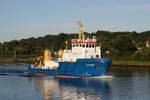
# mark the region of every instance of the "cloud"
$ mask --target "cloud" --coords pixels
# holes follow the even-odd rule
[[[124,12],[140,12],[138,11],[143,12],[149,12],[150,10],[150,4],[142,4],[140,5],[124,5],[110,6],[111,5],[107,6],[106,5],[104,6],[99,7],[87,8],[83,8],[82,7],[81,12],[86,13],[109,13]]]

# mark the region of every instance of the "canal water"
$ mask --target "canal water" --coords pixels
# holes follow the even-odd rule
[[[63,78],[41,77],[30,76],[25,73],[27,70],[26,64],[14,64],[0,63],[0,100],[150,100],[150,68],[140,68],[134,67],[136,68],[116,67],[110,67],[109,72],[108,70],[107,75],[112,76],[114,77],[110,77],[95,79],[83,79]]]

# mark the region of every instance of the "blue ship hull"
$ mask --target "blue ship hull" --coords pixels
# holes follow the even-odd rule
[[[92,58],[90,59],[77,59],[77,61],[75,62],[59,62],[59,66],[58,68],[54,70],[48,69],[39,69],[31,68],[31,65],[28,65],[28,72],[32,74],[39,75],[48,76],[63,77],[80,78],[96,77],[100,76],[105,75],[105,74],[109,67],[112,61],[111,59],[97,58]]]

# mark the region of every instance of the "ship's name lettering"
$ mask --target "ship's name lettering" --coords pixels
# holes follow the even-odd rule
[[[96,66],[93,64],[87,64],[87,66]]]

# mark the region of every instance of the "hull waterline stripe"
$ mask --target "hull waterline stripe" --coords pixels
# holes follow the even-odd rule
[[[36,73],[32,73],[33,75],[44,76],[51,76],[63,78],[88,78],[90,77],[80,76],[62,76],[52,75],[44,74]]]

